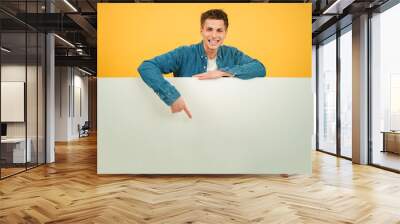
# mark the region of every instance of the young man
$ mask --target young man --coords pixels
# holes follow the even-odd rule
[[[201,28],[202,42],[192,45],[179,47],[174,50],[151,59],[145,61],[139,66],[138,70],[145,83],[154,90],[157,95],[171,108],[171,112],[174,113],[185,111],[189,118],[193,117],[184,100],[174,86],[164,79],[163,74],[173,73],[175,77],[196,77],[201,80],[206,79],[214,79],[224,77],[236,77],[242,79],[248,79],[256,77],[264,77],[266,74],[265,66],[257,60],[250,57],[233,47],[222,45],[227,33],[227,29],[229,24],[227,14],[223,11],[219,9],[214,9],[204,12],[201,16]]]

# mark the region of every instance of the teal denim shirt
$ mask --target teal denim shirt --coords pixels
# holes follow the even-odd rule
[[[207,58],[202,41],[200,43],[188,46],[182,46],[164,54],[157,56],[150,60],[146,60],[139,66],[138,71],[146,84],[153,89],[158,96],[169,106],[179,98],[180,94],[174,86],[164,79],[163,74],[173,73],[175,77],[190,77],[197,74],[206,72],[207,66]],[[250,79],[256,77],[264,77],[266,74],[266,69],[259,61],[248,56],[239,50],[233,47],[222,45],[218,49],[216,62],[219,70],[232,74],[235,77],[242,79]]]

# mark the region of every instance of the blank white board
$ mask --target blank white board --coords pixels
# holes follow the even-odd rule
[[[24,82],[1,82],[1,122],[24,122],[24,86]]]
[[[184,113],[171,114],[170,109],[144,83],[140,78],[98,78],[98,174],[274,174],[278,173],[297,174],[311,174],[311,145],[313,125],[313,110],[311,86],[311,78],[279,78],[243,80],[236,79],[200,80],[193,78],[172,78],[168,80],[174,84],[184,97],[193,115],[193,119],[188,119]]]

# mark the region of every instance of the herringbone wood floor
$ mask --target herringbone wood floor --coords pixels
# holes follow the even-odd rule
[[[400,175],[372,167],[355,165],[348,161],[318,152],[314,153],[313,172],[312,176],[295,175],[287,177],[276,175],[222,175],[148,176],[118,175],[102,176],[96,175],[96,137],[91,137],[66,144],[56,144],[56,163],[40,167],[4,180],[0,182],[0,223],[180,223],[343,223],[400,223]]]

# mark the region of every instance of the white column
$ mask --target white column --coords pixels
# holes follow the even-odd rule
[[[46,149],[46,163],[51,163],[55,161],[55,148],[54,144],[55,126],[55,69],[54,71],[55,65],[55,55],[54,51],[55,46],[54,41],[54,34],[47,34],[46,39],[46,43],[47,47],[46,56],[47,63],[46,82],[47,86],[46,99],[47,106],[46,111],[46,143],[47,148]]]
[[[352,37],[353,54],[352,57],[353,67],[352,92],[353,96],[352,105],[352,159],[354,163],[361,164],[368,164],[368,15],[365,14],[353,20],[352,28],[353,32]]]
[[[55,127],[55,45],[54,34],[50,33],[46,35],[46,97],[46,163],[50,163],[55,162],[55,147],[54,143]],[[54,12],[54,6],[50,1],[46,1],[47,12]]]

